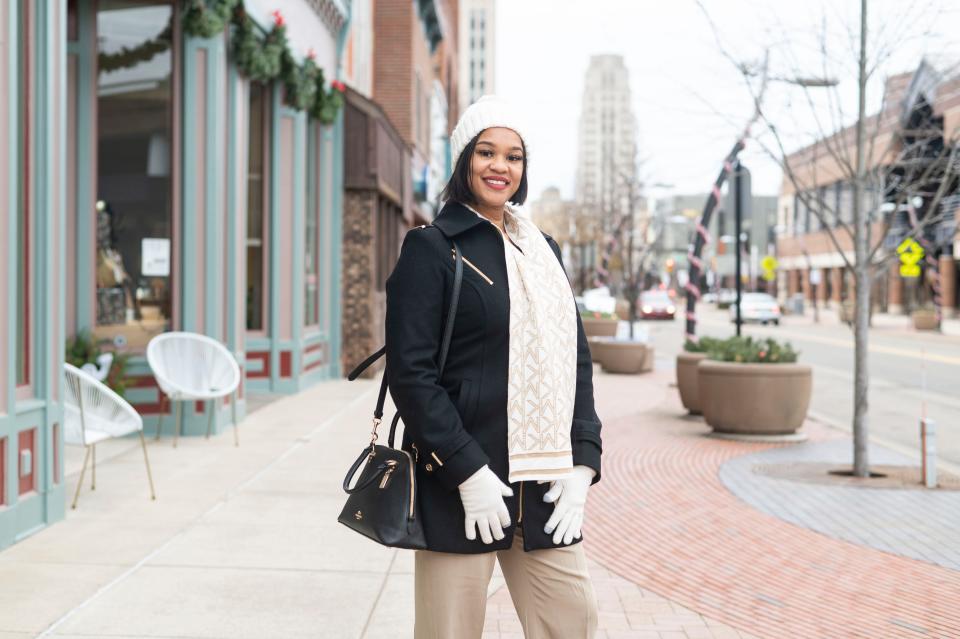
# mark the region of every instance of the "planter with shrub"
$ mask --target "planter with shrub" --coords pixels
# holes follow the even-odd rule
[[[616,335],[619,322],[619,317],[614,313],[606,313],[594,311],[582,311],[581,318],[585,333],[587,337],[596,336],[603,336],[612,337]]]
[[[716,344],[708,350],[707,358],[697,364],[698,399],[705,421],[718,433],[746,435],[782,435],[795,433],[802,425],[808,410],[812,388],[812,371],[809,366],[796,363],[797,354],[789,344],[781,344],[770,338],[758,340],[748,337],[734,337]]]
[[[707,352],[718,344],[720,340],[709,337],[702,337],[696,342],[687,340],[684,346],[684,351],[677,355],[676,366],[677,385],[683,407],[691,414],[701,414],[699,399],[697,367],[700,361],[707,357]]]

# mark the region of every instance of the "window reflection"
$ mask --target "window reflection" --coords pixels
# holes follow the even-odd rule
[[[269,91],[264,84],[253,81],[250,85],[249,114],[247,197],[247,272],[246,325],[248,330],[264,330],[264,283],[265,247],[264,238],[265,226],[264,222],[265,200],[267,196],[265,177],[266,164],[265,153],[269,146],[266,142],[268,127],[268,105]]]
[[[172,251],[171,190],[172,95],[173,63],[171,29],[174,10],[171,1],[100,0],[97,5],[98,63],[99,72],[97,106],[98,129],[96,231],[96,321],[98,337],[122,337],[132,348],[142,348],[153,335],[168,329],[171,312]]]

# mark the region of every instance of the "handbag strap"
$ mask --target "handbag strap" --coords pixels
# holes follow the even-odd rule
[[[454,278],[450,302],[445,322],[438,362],[438,379],[442,378],[452,337],[456,314],[458,308],[463,274],[463,261],[461,251],[457,243],[451,239],[454,251],[455,264],[454,269]],[[388,384],[388,373],[384,369],[374,414],[374,428],[371,444],[376,440],[376,429],[382,419]],[[369,366],[386,353],[386,345],[371,355],[355,368],[348,376],[348,380],[354,380]],[[388,441],[390,447],[394,447],[395,431],[399,414],[392,420]]]

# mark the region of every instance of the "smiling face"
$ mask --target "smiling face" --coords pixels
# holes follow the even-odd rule
[[[479,209],[502,210],[506,202],[510,201],[519,188],[524,169],[524,150],[521,138],[514,130],[500,127],[485,129],[478,137],[470,162],[470,189],[475,198]]]

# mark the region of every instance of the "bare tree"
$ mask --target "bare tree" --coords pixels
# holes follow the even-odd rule
[[[815,142],[798,152],[789,153],[779,124],[764,109],[756,78],[771,80],[767,63],[769,49],[759,72],[757,66],[739,62],[723,51],[740,72],[755,101],[760,120],[768,136],[753,137],[766,154],[779,164],[804,210],[809,211],[855,283],[853,322],[854,358],[853,472],[859,477],[869,476],[868,437],[868,390],[869,386],[868,347],[871,290],[873,281],[897,255],[888,241],[893,236],[897,242],[910,237],[932,248],[926,238],[930,230],[944,222],[955,213],[942,205],[944,197],[958,190],[958,147],[955,130],[946,135],[934,114],[930,88],[916,85],[937,74],[923,62],[913,78],[913,110],[905,111],[906,100],[894,100],[886,94],[878,114],[866,117],[866,89],[871,76],[877,73],[893,49],[878,44],[872,54],[868,51],[867,0],[861,0],[859,22],[856,38],[857,113],[854,125],[845,125],[842,97],[827,72],[830,66],[825,33],[821,36],[822,78],[805,80],[802,68],[791,78],[781,78],[800,86],[817,128]],[[832,202],[823,196],[825,184],[839,184],[849,191],[851,216],[845,216],[845,202]],[[825,127],[813,92],[826,89],[830,122]],[[924,202],[918,212],[915,202]],[[904,212],[909,223],[903,225]]]

